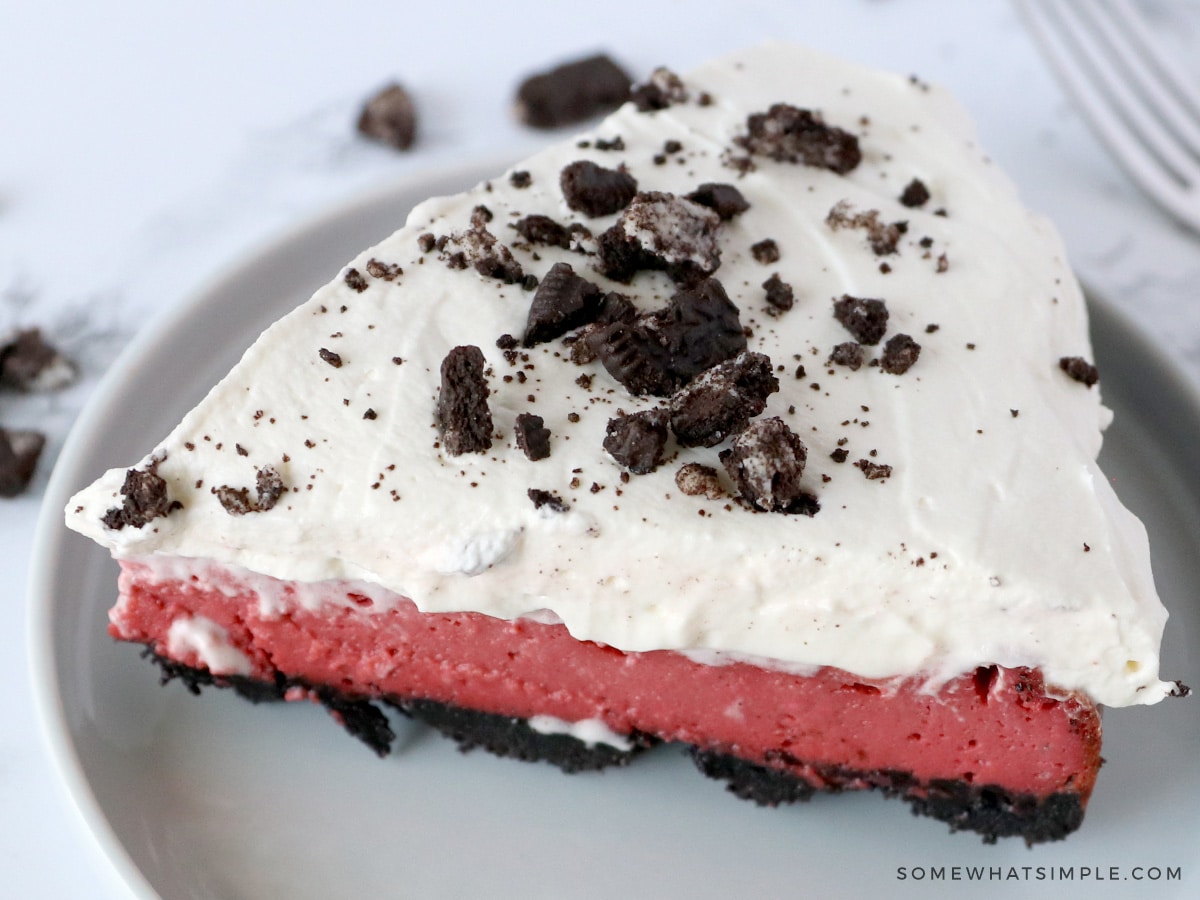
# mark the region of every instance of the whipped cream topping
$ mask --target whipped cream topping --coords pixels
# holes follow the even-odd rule
[[[1058,367],[1061,357],[1091,358],[1084,302],[1052,226],[1022,206],[1011,183],[986,159],[961,108],[938,87],[844,63],[791,46],[769,44],[706,65],[682,80],[687,99],[648,113],[627,105],[589,133],[546,150],[499,177],[464,194],[419,204],[401,230],[362,254],[303,305],[268,329],[237,366],[140,464],[164,479],[173,509],[139,526],[111,527],[125,472],[114,469],[70,501],[67,523],[125,558],[175,556],[208,559],[287,580],[359,579],[407,596],[425,611],[473,610],[500,617],[554,616],[576,637],[628,650],[673,649],[700,656],[754,658],[789,669],[833,665],[867,678],[918,676],[937,681],[981,665],[1040,666],[1049,682],[1111,706],[1157,702],[1171,690],[1157,675],[1165,613],[1154,589],[1144,528],[1120,503],[1095,463],[1109,415],[1096,388],[1072,380]],[[749,350],[769,355],[780,383],[760,417],[780,417],[808,448],[802,484],[821,507],[813,516],[753,510],[723,477],[725,496],[685,495],[674,476],[686,462],[722,469],[718,446],[680,448],[671,440],[654,472],[629,475],[602,447],[611,417],[664,406],[664,398],[632,395],[596,361],[577,363],[561,338],[505,351],[497,339],[523,335],[533,293],[522,281],[562,261],[604,291],[619,290],[642,312],[662,308],[678,288],[665,271],[641,271],[621,285],[596,272],[596,241],[576,229],[566,246],[530,243],[512,226],[536,214],[598,235],[623,219],[621,210],[590,217],[567,204],[560,186],[560,170],[581,159],[634,176],[639,191],[686,196],[704,183],[731,183],[749,205],[717,227],[718,279],[739,311]],[[845,173],[746,152],[747,119],[779,102],[810,110],[857,137],[862,161]],[[436,417],[442,359],[455,345],[476,345],[484,353],[494,436],[489,450],[452,456],[440,445]],[[854,339],[832,310],[842,296],[884,299],[889,314],[885,338],[906,333],[920,344],[919,359],[898,376],[875,364],[884,346],[866,346],[861,368],[829,362],[836,346]],[[263,470],[279,474],[285,490],[269,507],[231,513],[213,490],[243,488],[251,498]],[[516,444],[516,417],[539,415],[550,432],[550,457],[532,462]],[[768,304],[763,283],[775,274],[794,291],[788,310]],[[899,201],[914,178],[931,196],[919,207]],[[562,504],[537,507],[529,489],[552,493]],[[626,220],[628,234],[650,244],[658,238]],[[770,238],[779,254],[751,250]]]

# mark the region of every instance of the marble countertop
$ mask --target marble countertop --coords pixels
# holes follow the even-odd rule
[[[85,832],[48,761],[32,703],[26,644],[28,563],[40,497],[69,428],[114,357],[148,320],[169,310],[262,242],[345,200],[420,172],[478,158],[516,160],[561,135],[522,128],[510,110],[515,85],[532,70],[597,49],[607,49],[639,76],[663,62],[680,71],[720,52],[774,37],[793,40],[856,60],[943,83],[958,95],[977,120],[982,144],[1018,184],[1028,204],[1055,219],[1080,277],[1139,324],[1194,383],[1200,384],[1200,237],[1179,228],[1131,185],[1070,106],[1008,2],[929,0],[610,0],[594,15],[577,6],[518,0],[450,16],[443,5],[354,0],[336,5],[274,0],[177,5],[131,0],[0,5],[0,303],[0,332],[37,325],[81,367],[80,380],[64,391],[42,395],[0,394],[0,425],[45,431],[48,442],[34,481],[23,497],[0,501],[0,684],[0,894],[17,897],[123,897]],[[420,117],[418,142],[405,154],[361,140],[352,127],[362,100],[390,79],[399,79],[414,96]],[[1167,52],[1200,70],[1200,3],[1143,0]]]

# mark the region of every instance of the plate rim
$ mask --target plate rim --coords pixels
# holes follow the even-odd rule
[[[134,897],[154,899],[160,896],[115,829],[86,774],[65,711],[55,648],[56,612],[61,606],[51,589],[55,561],[71,536],[64,525],[62,509],[75,489],[78,465],[72,463],[84,452],[126,382],[157,344],[170,336],[190,315],[218,298],[267,257],[285,251],[288,246],[407,193],[420,192],[420,185],[458,180],[465,185],[505,171],[515,162],[509,155],[490,154],[415,170],[347,197],[258,242],[207,277],[172,306],[156,315],[134,336],[108,368],[80,410],[55,461],[36,521],[28,572],[26,645],[36,721],[56,780],[86,838],[108,865],[108,870]],[[1194,414],[1180,419],[1178,426],[1200,439],[1200,385],[1135,318],[1081,279],[1088,307],[1090,330],[1100,318],[1136,347],[1137,356],[1154,363],[1156,380],[1168,388],[1164,403],[1180,402]],[[1178,441],[1168,446],[1177,462],[1180,454]]]

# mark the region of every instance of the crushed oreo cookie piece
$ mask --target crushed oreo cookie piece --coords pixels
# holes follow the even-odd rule
[[[669,405],[671,426],[678,443],[685,447],[711,447],[744,429],[752,419],[765,409],[767,397],[779,389],[779,382],[773,373],[771,360],[762,353],[743,351],[738,356],[709,368],[671,396]]]
[[[369,285],[365,277],[356,268],[350,267],[346,272],[344,276],[344,281],[347,286],[358,293],[362,293],[367,289]]]
[[[248,514],[254,511],[254,502],[250,495],[248,488],[243,487],[237,488],[227,485],[211,488],[213,493],[228,514],[238,516]]]
[[[632,80],[620,66],[607,55],[598,54],[568,62],[526,78],[518,87],[515,104],[517,117],[523,124],[536,128],[553,128],[578,122],[615,109],[629,98]]]
[[[646,82],[635,85],[631,90],[630,97],[640,112],[652,112],[664,109],[674,104],[687,102],[689,95],[681,78],[666,67],[659,67],[654,70]]]
[[[737,487],[740,495],[756,509],[772,512],[813,514],[817,508],[816,500],[800,485],[807,458],[807,450],[801,439],[777,416],[754,421],[734,439],[731,447],[720,454],[721,461]]]
[[[528,413],[521,413],[515,419],[515,437],[518,448],[522,450],[530,461],[538,461],[549,457],[551,452],[550,447],[550,430],[544,426],[544,421],[542,417]]]
[[[918,359],[922,348],[911,336],[902,333],[895,335],[888,340],[884,346],[884,351],[880,359],[880,366],[885,373],[896,375],[904,374]]]
[[[829,359],[830,363],[845,366],[856,372],[864,364],[865,354],[862,345],[854,341],[850,341],[838,344],[834,347]]]
[[[643,252],[639,244],[628,236],[617,223],[600,234],[596,240],[595,252],[596,256],[595,269],[609,279],[627,285],[639,271],[653,267],[654,260],[647,257]]]
[[[887,329],[888,313],[885,302],[880,299],[854,297],[850,295],[844,295],[839,299],[834,300],[834,317],[861,343],[867,345],[875,345],[881,340]]]
[[[258,511],[265,511],[273,508],[286,489],[281,475],[273,466],[264,466],[256,471],[256,485],[257,505]]]
[[[1098,368],[1080,356],[1059,358],[1059,367],[1072,379],[1085,385],[1090,388],[1099,381]]]
[[[593,218],[613,214],[627,206],[637,193],[637,180],[623,169],[608,169],[587,160],[579,160],[565,166],[560,173],[560,187],[565,200],[571,209]]]
[[[750,208],[750,204],[736,187],[730,184],[709,182],[702,184],[696,189],[684,196],[686,199],[711,209],[716,212],[722,221],[727,221]]]
[[[765,291],[768,307],[767,312],[772,315],[778,315],[791,309],[794,304],[794,290],[790,284],[783,282],[779,274],[775,273],[761,284]]]
[[[224,485],[211,490],[227,513],[238,516],[258,512],[265,512],[273,508],[286,489],[281,476],[273,467],[265,466],[256,471],[255,495],[252,497],[248,488]]]
[[[892,466],[884,464],[878,464],[864,458],[855,462],[854,466],[860,469],[868,480],[876,480],[885,479],[891,476],[892,472]]]
[[[45,436],[39,432],[31,430],[11,430],[0,427],[0,497],[10,498],[20,495],[28,486],[33,477],[39,459],[45,444]]]
[[[511,186],[517,189],[524,189],[529,187],[532,183],[532,177],[530,172],[526,170],[515,170],[510,173],[509,180]]]
[[[341,368],[344,364],[340,354],[325,348],[319,348],[318,354],[323,361],[335,368]]]
[[[921,207],[930,199],[931,195],[928,189],[922,181],[914,177],[905,188],[902,193],[899,199],[902,205],[912,208],[917,208]]]
[[[836,463],[844,463],[848,457],[849,453],[844,447],[836,447],[830,454],[830,458]]]
[[[881,222],[879,210],[855,211],[848,201],[842,200],[832,207],[826,218],[826,225],[835,231],[844,228],[862,229],[867,232],[868,242],[877,257],[897,253],[900,239],[907,230],[907,222],[886,223]]]
[[[676,485],[682,493],[691,496],[703,496],[709,499],[719,499],[725,495],[718,470],[712,467],[696,463],[686,463],[678,469],[675,476]]]
[[[391,282],[403,274],[403,268],[398,264],[393,264],[385,263],[375,258],[371,258],[367,263],[365,268],[368,274],[375,278],[386,281]]]
[[[17,331],[0,344],[0,385],[24,392],[55,390],[66,386],[74,380],[77,374],[76,366],[64,357],[58,350],[46,341],[40,329],[31,328]]]
[[[664,270],[678,283],[693,284],[714,273],[720,265],[720,247],[717,239],[721,220],[718,214],[705,206],[669,193],[656,191],[636,194],[615,225],[602,234],[598,242],[596,269],[611,279],[627,283],[637,271],[645,269]]]
[[[527,490],[527,495],[534,504],[535,509],[539,510],[546,509],[555,513],[563,513],[569,511],[569,506],[557,494],[541,489],[531,488]]]
[[[603,448],[615,460],[634,474],[646,474],[654,470],[662,461],[668,437],[669,413],[664,409],[651,409],[612,418],[607,424]]]
[[[768,265],[775,263],[780,259],[780,251],[777,243],[774,239],[768,238],[752,244],[750,250],[755,260],[761,264]]]
[[[496,279],[506,284],[516,284],[524,282],[525,274],[521,265],[513,256],[511,250],[486,227],[491,216],[484,207],[477,207],[471,218],[470,228],[438,240],[438,248],[449,267],[462,270],[469,264],[482,276]]]
[[[796,163],[827,169],[838,174],[846,174],[858,166],[862,156],[856,136],[840,128],[827,125],[819,114],[783,103],[771,105],[766,113],[754,113],[747,118],[747,134],[736,138],[734,142],[754,155],[765,156],[776,161]]]
[[[604,298],[599,287],[576,274],[568,263],[559,262],[554,265],[542,279],[534,295],[528,314],[523,340],[524,347],[529,347],[558,337],[570,330],[594,320],[599,312]]]
[[[550,217],[542,214],[530,214],[516,221],[512,227],[529,243],[566,249],[570,248],[570,231]]]
[[[490,393],[485,375],[486,361],[479,347],[472,345],[461,345],[452,349],[441,363],[441,383],[438,400],[437,416],[446,452],[453,456],[469,452],[483,452],[491,447],[493,424],[487,401]]]
[[[614,321],[592,331],[585,337],[591,350],[615,379],[635,394],[669,395],[700,373],[746,349],[746,336],[739,319],[739,312],[717,279],[710,278],[693,287],[677,292],[665,308],[635,318]]]
[[[182,507],[178,502],[169,499],[166,481],[156,473],[157,461],[142,469],[132,468],[127,471],[120,492],[123,497],[122,506],[110,508],[102,518],[102,523],[109,529],[120,530],[127,525],[134,528],[141,528],[153,519],[167,516],[173,510]]]
[[[397,83],[390,83],[367,101],[361,111],[357,124],[358,131],[366,137],[385,143],[399,150],[408,150],[415,141],[417,120],[415,107],[409,93]]]

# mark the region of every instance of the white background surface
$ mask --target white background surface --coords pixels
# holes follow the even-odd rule
[[[108,363],[140,327],[277,232],[350,197],[426,168],[510,151],[513,161],[559,135],[523,130],[509,113],[515,85],[530,70],[595,49],[609,50],[639,76],[661,62],[682,70],[714,54],[772,37],[791,39],[867,63],[941,82],[955,91],[975,116],[984,147],[1017,181],[1028,203],[1056,219],[1078,272],[1134,317],[1200,382],[1200,239],[1176,227],[1130,186],[1067,103],[1008,3],[997,0],[780,0],[608,1],[592,5],[538,3],[240,2],[217,0],[188,6],[120,0],[99,4],[0,2],[0,330],[38,324],[83,366],[83,379],[66,393],[37,397],[0,396],[0,425],[44,429],[50,440],[38,475],[26,497],[0,502],[0,852],[0,897],[122,897],[92,849],[45,758],[32,707],[25,646],[27,559],[41,492],[61,441]],[[414,95],[421,117],[419,143],[406,155],[358,140],[352,128],[361,100],[390,78],[399,78]],[[1145,1],[1169,54],[1200,59],[1200,4],[1183,0]]]

